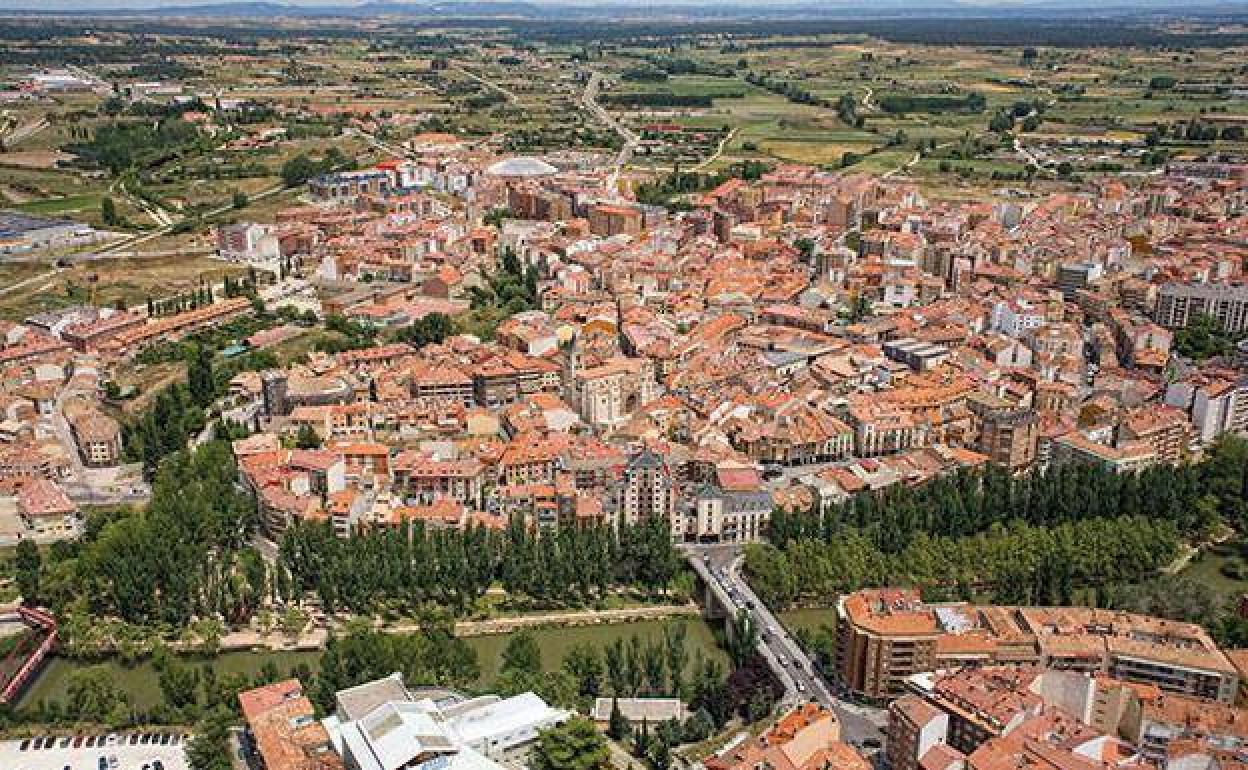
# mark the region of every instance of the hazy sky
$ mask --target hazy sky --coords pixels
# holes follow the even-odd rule
[[[81,10],[124,8],[138,8],[169,7],[183,5],[204,5],[244,1],[242,0],[0,0],[0,9]],[[355,4],[357,0],[282,0],[274,0],[285,4],[309,6],[324,5]]]

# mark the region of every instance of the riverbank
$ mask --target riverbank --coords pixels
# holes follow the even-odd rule
[[[648,622],[677,617],[697,617],[701,612],[695,603],[677,605],[649,605],[601,610],[583,610],[526,614],[480,620],[457,621],[454,625],[455,636],[466,638],[507,634],[521,629],[566,628]],[[295,637],[282,631],[261,632],[252,630],[229,632],[220,638],[220,649],[228,652],[266,650],[277,653],[322,650],[330,634],[326,628],[314,627]],[[410,633],[420,630],[416,622],[386,624],[378,622],[374,627],[385,633]],[[339,621],[335,626],[341,631],[347,624]]]

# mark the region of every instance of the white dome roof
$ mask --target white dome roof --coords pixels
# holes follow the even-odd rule
[[[546,176],[557,173],[557,168],[537,158],[531,157],[515,157],[496,162],[486,169],[486,173],[495,176],[527,177]]]

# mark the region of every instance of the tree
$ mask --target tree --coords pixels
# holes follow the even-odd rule
[[[243,191],[235,191],[232,195],[232,207],[235,209],[241,209],[246,208],[249,204],[249,198]]]
[[[618,697],[613,697],[608,726],[608,734],[613,740],[622,741],[630,734],[631,728],[629,723],[622,713],[619,706]]]
[[[212,710],[196,725],[193,738],[188,742],[186,753],[190,770],[228,770],[232,767],[229,748],[229,732],[234,719],[233,715],[229,708],[222,705]]]
[[[101,220],[107,226],[115,226],[119,224],[119,219],[115,203],[111,197],[106,196],[102,198],[100,206]]]
[[[160,670],[158,680],[162,694],[167,704],[174,708],[181,709],[196,703],[199,677],[195,669],[169,660]]]
[[[601,690],[603,671],[603,664],[597,647],[587,642],[576,644],[569,648],[563,659],[563,668],[577,681],[577,689],[580,695],[588,697],[597,697]]]
[[[540,674],[542,670],[541,651],[536,639],[530,631],[522,630],[512,635],[503,651],[500,671],[504,673],[527,674]]]
[[[606,770],[611,767],[611,754],[606,740],[593,723],[583,717],[575,716],[562,725],[543,731],[540,736],[531,758],[534,770]]]
[[[299,449],[319,449],[322,445],[322,440],[313,427],[308,423],[302,423],[298,429],[295,440],[296,447]]]
[[[19,542],[16,549],[15,562],[15,577],[18,590],[25,604],[32,605],[39,603],[40,591],[40,573],[42,560],[37,546],[33,540],[25,539]]]
[[[96,665],[76,670],[69,676],[67,684],[68,713],[78,720],[93,722],[106,722],[119,707],[124,707],[127,702],[126,696],[117,686],[107,665]]]
[[[301,153],[283,163],[280,174],[286,187],[296,187],[305,183],[320,171],[319,166],[305,154]]]
[[[748,610],[739,609],[734,619],[729,648],[729,652],[736,666],[741,667],[755,652],[758,641],[758,628]]]

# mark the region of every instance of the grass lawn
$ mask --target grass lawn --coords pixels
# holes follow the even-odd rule
[[[1248,592],[1248,581],[1227,576],[1221,571],[1223,566],[1238,563],[1243,564],[1248,558],[1248,542],[1241,540],[1232,540],[1213,546],[1197,555],[1180,574],[1210,586],[1222,593],[1233,597]],[[1248,576],[1248,568],[1243,573]]]
[[[41,199],[15,205],[14,208],[32,214],[52,215],[72,213],[83,211],[95,211],[99,209],[102,195],[93,193],[54,198]]]

